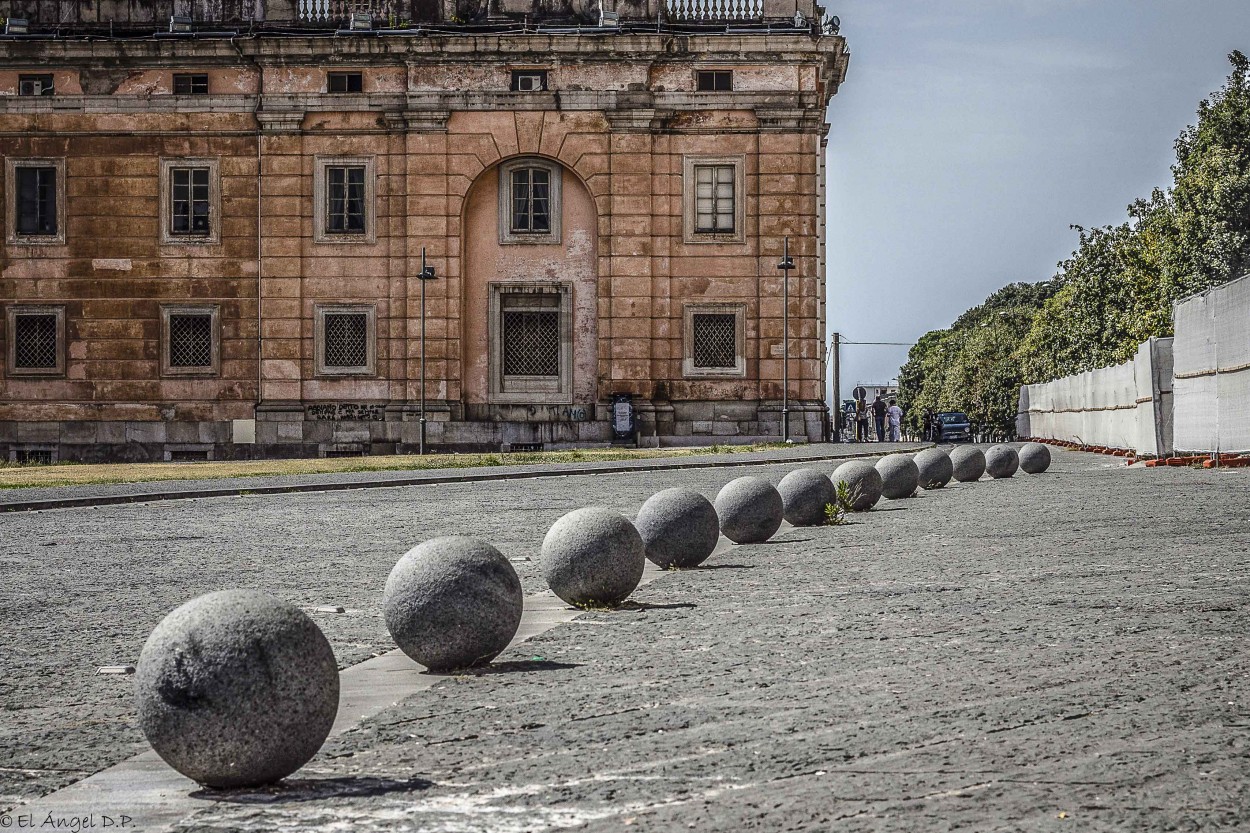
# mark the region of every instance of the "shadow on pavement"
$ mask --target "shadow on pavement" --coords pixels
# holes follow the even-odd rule
[[[365,776],[361,777],[338,777],[319,779],[308,778],[288,779],[271,786],[220,790],[207,788],[191,793],[190,798],[217,802],[243,804],[274,804],[312,801],[338,797],[363,797],[422,791],[434,784],[422,779],[397,780]]]

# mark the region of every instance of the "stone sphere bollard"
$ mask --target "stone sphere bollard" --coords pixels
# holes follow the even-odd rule
[[[385,623],[397,645],[412,659],[433,671],[448,671],[488,663],[508,646],[519,626],[523,608],[523,595],[520,580],[508,559],[489,543],[466,537],[444,537],[422,542],[397,561],[386,582],[382,603]]]
[[[714,504],[720,523],[721,532],[733,542],[741,544],[763,543],[773,536],[780,527],[783,517],[784,507],[781,495],[773,485],[760,477],[746,476],[734,480],[727,484],[719,491]]]
[[[339,674],[332,647],[316,624],[298,608],[254,590],[225,590],[201,596],[169,613],[150,634],[139,659],[136,678],[136,698],[140,725],[151,746],[166,763],[190,779],[213,788],[255,786],[275,782],[296,771],[317,753],[332,727],[339,703]]]
[[[810,468],[805,468],[790,472],[778,484],[777,489],[783,501],[783,518],[794,526],[810,526],[824,524],[827,519],[825,507],[836,502],[836,490],[830,478],[821,472]]]
[[[900,499],[912,496],[917,490],[919,483],[919,470],[914,460],[907,454],[892,454],[880,459],[875,465],[883,480],[882,496],[888,499]]]
[[[1047,445],[1039,443],[1027,443],[1019,450],[1019,464],[1021,469],[1029,474],[1037,474],[1045,472],[1051,463],[1051,454]]]
[[[560,518],[549,530],[542,544],[540,563],[543,575],[548,585],[559,598],[574,606],[600,605],[605,606],[615,605],[628,597],[640,582],[646,561],[644,543],[636,528],[620,514],[601,507],[589,507],[573,511]]]
[[[978,480],[984,475],[986,468],[986,456],[980,449],[973,446],[955,446],[950,453],[953,466],[953,473],[954,479],[960,482],[974,482]]]
[[[831,478],[832,484],[846,483],[852,497],[852,508],[858,512],[869,511],[882,497],[883,482],[880,473],[872,463],[866,460],[859,459],[848,461],[837,467]]]
[[[642,506],[635,523],[644,545],[646,558],[662,568],[691,568],[699,565],[711,555],[719,540],[719,520],[714,506],[699,492],[685,488],[670,488],[652,495]]]
[[[929,490],[942,488],[952,479],[954,472],[952,458],[944,451],[937,448],[930,448],[920,452],[915,456],[914,461],[918,469],[920,487]]]
[[[1019,467],[1019,457],[1015,448],[1008,445],[995,445],[988,450],[985,455],[986,463],[986,471],[995,479],[1011,478]]]

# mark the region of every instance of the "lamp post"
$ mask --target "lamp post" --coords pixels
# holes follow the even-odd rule
[[[787,235],[784,239],[783,248],[783,257],[777,268],[783,272],[783,397],[781,415],[782,433],[784,442],[790,443],[788,399],[789,328],[788,323],[788,273],[796,267],[789,253],[789,239]]]
[[[426,292],[426,283],[435,279],[435,271],[433,266],[426,265],[426,248],[422,246],[421,255],[421,270],[418,276],[421,288],[420,297],[420,387],[419,438],[419,454],[424,456],[426,440]]]

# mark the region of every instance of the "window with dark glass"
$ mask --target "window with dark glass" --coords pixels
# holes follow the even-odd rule
[[[695,231],[699,233],[733,233],[735,229],[735,167],[731,165],[699,165],[694,168],[696,182]]]
[[[531,92],[544,91],[548,89],[548,74],[546,70],[512,70],[511,75],[511,92]]]
[[[190,370],[211,369],[213,365],[213,332],[211,311],[203,313],[177,313],[168,315],[168,368],[178,370]]]
[[[206,95],[209,91],[209,77],[207,73],[175,73],[173,77],[174,95]]]
[[[694,368],[703,369],[718,369],[735,368],[737,361],[737,317],[731,313],[694,313],[692,319]]]
[[[550,205],[550,179],[551,173],[548,168],[515,168],[511,173],[511,232],[516,233],[551,233]]]
[[[51,73],[45,74],[25,74],[19,75],[18,91],[20,96],[54,96],[54,78]]]
[[[328,92],[333,93],[361,93],[363,89],[363,74],[359,72],[330,72],[328,76]]]
[[[332,234],[366,234],[365,177],[366,166],[328,166],[326,170],[326,195],[327,199],[326,232]]]
[[[19,166],[15,169],[16,181],[16,214],[15,231],[18,236],[52,236],[57,234],[57,198],[56,167]]]
[[[559,377],[561,349],[559,298],[554,298],[555,308],[508,308],[506,301],[502,314],[503,347],[502,354],[503,376],[540,377]]]
[[[324,366],[328,369],[343,370],[368,368],[368,314],[364,312],[326,312],[323,321],[323,343]]]
[[[718,91],[732,91],[732,70],[701,70],[696,73],[697,91],[705,92]]]
[[[170,232],[176,235],[210,235],[210,195],[209,186],[210,170],[205,167],[186,168],[174,168],[170,169],[171,205]]]
[[[13,318],[14,334],[13,362],[15,371],[56,371],[59,365],[58,320],[56,313],[18,313]]]

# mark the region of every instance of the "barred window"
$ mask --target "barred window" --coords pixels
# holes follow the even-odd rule
[[[170,226],[171,233],[177,235],[210,235],[210,170],[206,167],[186,168],[171,168],[169,179],[171,191],[170,205],[171,209]]]
[[[13,317],[13,366],[16,371],[57,371],[59,366],[60,348],[58,343],[59,327],[58,317],[54,312],[46,313],[16,313]]]
[[[173,91],[175,95],[207,95],[209,91],[209,77],[207,73],[175,73],[173,77]]]
[[[735,229],[735,169],[733,165],[695,165],[696,200],[695,211],[695,232],[700,233],[733,233]]]
[[[503,313],[503,375],[511,376],[559,377],[560,369],[560,310],[505,309]]]
[[[735,368],[737,360],[737,316],[732,313],[695,313],[692,317],[694,367],[704,369],[716,369]]]
[[[369,364],[368,349],[368,314],[364,312],[328,312],[324,314],[323,329],[323,364],[329,370],[353,370],[367,368]]]
[[[366,168],[362,165],[328,166],[326,170],[326,233],[331,234],[364,234],[366,230],[366,197],[365,178]]]
[[[511,222],[512,233],[531,234],[546,234],[551,232],[550,205],[550,182],[551,172],[545,168],[519,168],[511,170],[511,195],[512,199]]]
[[[207,369],[213,367],[213,336],[212,313],[198,313],[170,314],[168,325],[168,366],[172,369]]]
[[[16,215],[15,231],[18,236],[53,236],[58,233],[57,196],[57,168],[50,166],[22,166],[15,168],[16,182]]]

